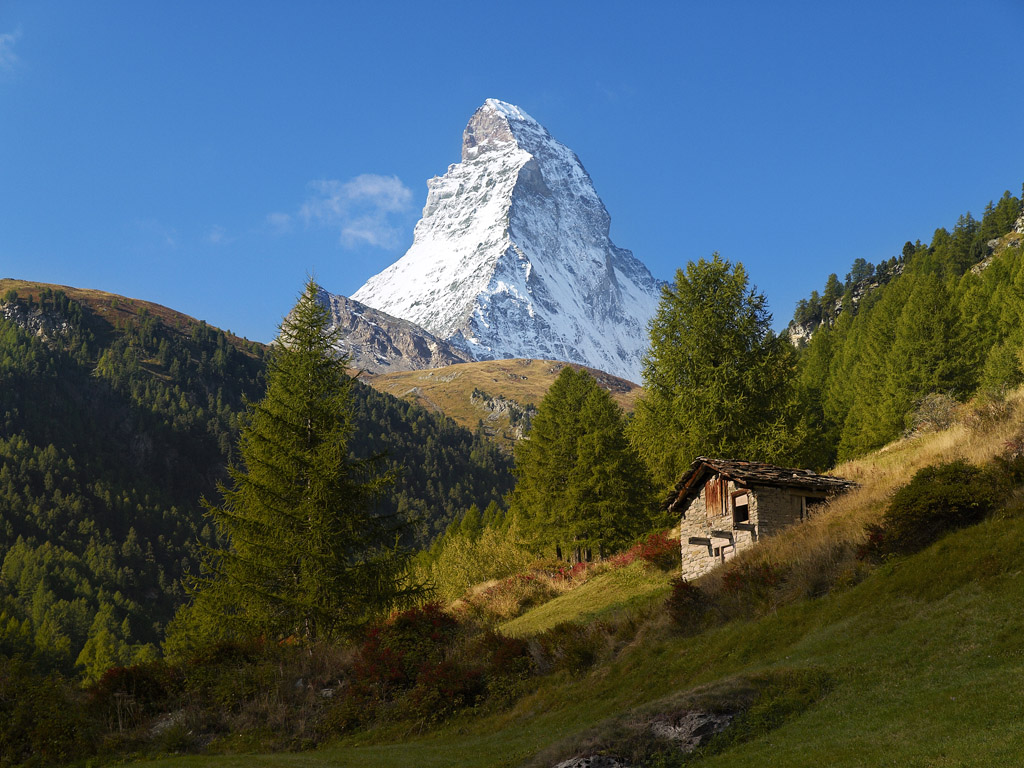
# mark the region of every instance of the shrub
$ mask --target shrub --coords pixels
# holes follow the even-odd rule
[[[1024,433],[1018,433],[1004,442],[1004,449],[1001,455],[996,456],[994,460],[994,469],[1002,478],[1005,483],[1014,486],[1024,486]]]
[[[551,578],[566,582],[578,583],[585,581],[591,569],[594,564],[585,561],[581,561],[571,565],[565,564],[560,564],[553,569],[550,573]]]
[[[475,706],[486,694],[484,670],[478,666],[464,666],[453,660],[445,660],[435,664],[424,665],[418,673],[415,686],[407,693],[399,710],[402,715],[422,723],[442,721],[461,708]]]
[[[563,622],[536,636],[548,664],[552,670],[564,670],[577,674],[589,669],[598,659],[600,646],[604,644],[606,639],[601,622],[596,622],[586,625],[569,622]]]
[[[274,686],[278,676],[278,665],[276,657],[287,651],[287,647],[264,644],[263,640],[255,639],[247,642],[222,642],[207,648],[182,667],[183,678],[182,685],[185,696],[205,709],[217,720],[230,713],[238,712],[246,702]]]
[[[664,570],[669,570],[678,567],[680,556],[680,546],[678,538],[669,535],[668,530],[651,534],[646,540],[639,545],[638,557],[643,560]]]
[[[541,577],[531,574],[518,574],[505,579],[477,594],[467,598],[467,605],[484,620],[506,620],[519,615],[529,608],[543,603],[556,596],[558,592],[546,577]]]
[[[930,393],[922,399],[909,419],[910,423],[910,434],[939,431],[949,428],[955,421],[958,402],[945,393]]]
[[[161,661],[127,667],[114,667],[107,670],[88,690],[90,705],[96,713],[105,719],[109,729],[121,731],[136,727],[142,723],[143,719],[167,703],[172,696],[180,692],[182,681],[180,674]]]
[[[866,541],[859,550],[859,557],[878,559],[893,555],[911,554],[924,548],[948,532],[980,522],[995,509],[1001,492],[999,478],[991,471],[974,466],[961,459],[951,462],[928,466],[918,471],[908,484],[894,494],[879,524],[869,525],[866,530]]]
[[[528,676],[533,670],[528,641],[521,638],[505,636],[491,629],[487,629],[471,639],[465,646],[462,652],[466,658],[476,660],[485,667],[489,678],[498,678],[505,677],[522,678]]]
[[[788,571],[784,567],[768,562],[749,563],[745,562],[727,569],[722,576],[722,588],[725,593],[732,595],[744,595],[757,598],[766,598],[778,587],[782,584],[786,577]]]
[[[80,703],[74,696],[67,682],[56,674],[39,674],[19,659],[0,659],[0,765],[42,766],[60,764],[83,757],[94,752],[96,744],[95,728]]]
[[[409,720],[422,724],[438,722],[465,708],[478,706],[489,699],[499,704],[510,702],[520,691],[520,685],[534,670],[526,641],[502,636],[491,630],[475,632],[473,626],[462,624],[435,604],[428,604],[396,615],[387,622],[370,629],[356,656],[348,685],[340,688],[341,695],[330,706],[321,729],[328,733],[348,730],[376,719]]]
[[[475,637],[465,648],[464,653],[467,659],[477,659],[485,667],[486,675],[487,696],[497,704],[509,703],[517,697],[520,689],[520,683],[528,678],[536,671],[534,662],[529,652],[529,643],[524,639],[504,636],[489,629]]]
[[[712,603],[706,592],[696,585],[682,578],[677,578],[672,580],[672,590],[666,601],[666,608],[669,615],[676,626],[686,634],[696,634],[702,630],[706,617]]]
[[[985,432],[993,429],[1006,422],[1013,410],[1013,405],[1007,400],[1003,391],[985,393],[974,400],[969,408],[961,415],[960,420],[966,427],[977,432]]]
[[[446,613],[438,603],[429,603],[397,614],[387,622],[371,628],[358,653],[353,671],[354,678],[361,684],[377,687],[385,694],[392,689],[408,688],[414,685],[419,672],[428,664],[440,662],[459,629],[459,621]]]
[[[634,545],[624,552],[610,558],[611,563],[619,568],[630,564],[636,560],[640,559],[664,570],[670,570],[678,566],[679,560],[679,541],[666,530],[650,534],[643,540]]]

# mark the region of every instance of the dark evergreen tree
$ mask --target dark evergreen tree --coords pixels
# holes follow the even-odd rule
[[[843,293],[843,287],[835,273],[831,273],[828,278],[821,298],[823,321],[829,323],[833,323],[837,315],[837,304],[842,297]]]
[[[851,266],[851,270],[846,276],[846,284],[849,286],[856,285],[871,279],[874,275],[874,265],[862,258],[856,258]]]
[[[895,328],[892,346],[887,355],[884,388],[879,397],[877,421],[882,430],[878,444],[896,437],[909,425],[908,420],[917,404],[929,393],[960,394],[974,387],[966,361],[970,353],[971,339],[963,333],[959,315],[943,282],[934,273],[926,273],[917,277],[904,304]]]
[[[880,418],[881,397],[887,381],[888,361],[897,331],[899,321],[909,290],[908,282],[900,281],[887,285],[871,310],[849,318],[841,354],[835,359],[830,379],[828,412],[843,424],[838,452],[841,459],[883,444],[894,437],[893,430],[899,428]]]
[[[480,537],[484,526],[478,506],[473,503],[463,516],[459,525],[459,530],[461,534],[471,541],[475,541]]]
[[[578,560],[607,554],[650,528],[651,487],[643,463],[625,437],[623,412],[588,372],[566,367],[549,389],[539,407],[527,437],[515,446],[517,485],[512,498],[512,511],[537,543]]]
[[[231,468],[231,487],[222,487],[223,504],[207,507],[228,546],[211,551],[208,576],[198,584],[188,624],[201,628],[215,624],[237,635],[301,638],[311,640],[351,630],[416,591],[405,579],[405,556],[394,548],[395,533],[386,520],[373,512],[373,504],[388,479],[374,472],[374,461],[350,459],[347,448],[351,432],[349,397],[352,380],[346,373],[346,359],[336,356],[334,335],[328,331],[330,315],[316,300],[318,286],[310,279],[296,306],[283,323],[270,360],[265,398],[249,407],[249,424],[242,431],[239,443],[240,465]]]
[[[826,411],[826,391],[835,343],[836,329],[827,325],[821,325],[816,331],[800,356],[797,370],[796,383],[798,410],[805,439],[803,444],[794,456],[794,464],[821,470],[829,469],[834,463],[836,456],[835,447],[838,442],[839,426]]]

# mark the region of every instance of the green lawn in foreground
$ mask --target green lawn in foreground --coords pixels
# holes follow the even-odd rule
[[[770,669],[820,669],[832,676],[832,691],[815,705],[772,732],[698,763],[702,766],[844,767],[863,766],[975,766],[1019,768],[1024,757],[1024,520],[990,521],[947,538],[919,555],[882,567],[857,587],[821,599],[790,606],[760,620],[735,622],[699,637],[677,638],[653,631],[621,652],[616,661],[574,681],[563,675],[541,681],[539,689],[504,714],[456,721],[428,737],[375,746],[340,744],[313,754],[179,758],[145,764],[153,766],[437,766],[511,766],[560,738],[640,704],[692,686],[748,672]]]

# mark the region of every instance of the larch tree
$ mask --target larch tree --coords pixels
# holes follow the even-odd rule
[[[265,398],[248,406],[248,421],[239,438],[240,464],[230,468],[230,485],[222,488],[223,502],[206,506],[226,545],[208,553],[207,572],[193,589],[193,604],[176,619],[178,640],[189,631],[214,638],[256,636],[310,641],[351,631],[418,589],[406,579],[406,554],[397,549],[394,525],[374,512],[374,500],[391,479],[376,472],[376,462],[349,458],[348,446],[352,425],[349,397],[352,380],[346,373],[347,359],[337,354],[328,311],[317,301],[318,285],[310,278],[296,306],[282,324],[270,360]]]
[[[625,418],[620,408],[587,371],[566,366],[541,401],[527,437],[515,446],[517,484],[510,508],[532,539],[540,546],[554,548],[558,556],[567,555],[577,560],[606,555],[651,527],[651,485],[643,463],[625,436]]]
[[[702,259],[677,272],[674,283],[663,288],[661,302],[650,326],[650,346],[643,363],[643,391],[628,433],[659,485],[673,484],[696,457],[703,455],[779,462],[792,456],[801,440],[794,399],[795,351],[790,343],[774,334],[764,295],[750,287],[742,264],[733,265],[715,253],[710,261]]]

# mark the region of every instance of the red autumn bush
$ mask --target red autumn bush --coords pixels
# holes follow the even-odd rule
[[[666,531],[653,533],[624,552],[610,558],[610,562],[617,567],[623,567],[639,559],[666,570],[677,567],[680,555],[679,550],[679,541]]]
[[[386,689],[410,687],[415,684],[419,672],[426,665],[439,663],[445,655],[445,651],[458,633],[460,625],[456,619],[445,612],[438,603],[430,603],[395,614],[388,622],[370,629],[359,651],[353,670],[353,676],[357,683]]]
[[[477,705],[486,695],[487,689],[484,669],[477,666],[466,666],[454,660],[445,660],[435,664],[427,664],[418,672],[416,685],[405,695],[399,707],[400,713],[404,716],[420,722],[440,722],[458,710]]]

